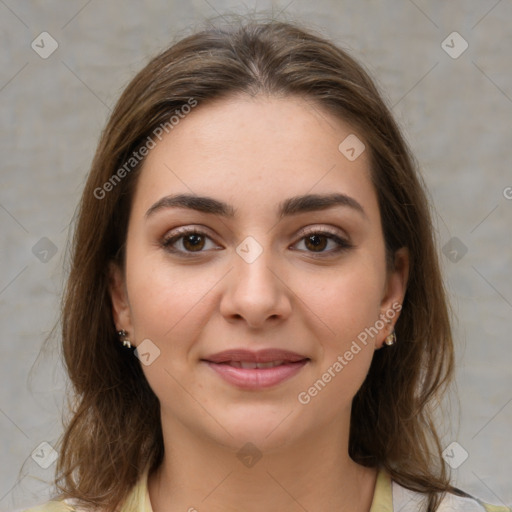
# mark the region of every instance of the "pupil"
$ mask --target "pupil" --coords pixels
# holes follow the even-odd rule
[[[312,235],[308,237],[307,238],[307,242],[311,243],[314,249],[318,250],[319,249],[324,249],[326,246],[326,237],[322,235]]]
[[[187,249],[191,249],[189,248],[195,249],[200,248],[204,245],[204,241],[202,239],[202,235],[196,234],[191,234],[184,238],[184,244]]]

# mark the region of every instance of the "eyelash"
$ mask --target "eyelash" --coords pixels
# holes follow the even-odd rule
[[[192,258],[204,252],[203,250],[197,251],[186,251],[178,250],[172,246],[178,241],[188,235],[198,235],[210,239],[212,238],[205,232],[196,228],[179,228],[170,236],[165,237],[161,243],[162,248],[174,254],[178,254],[179,256]],[[323,236],[335,242],[339,247],[333,250],[314,252],[315,251],[304,251],[309,253],[314,257],[321,258],[325,258],[353,248],[352,244],[346,240],[340,237],[336,234],[326,229],[317,229],[308,230],[302,233],[301,237],[297,243],[305,239],[310,236],[317,235]]]

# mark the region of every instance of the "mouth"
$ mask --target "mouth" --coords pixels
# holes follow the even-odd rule
[[[239,388],[256,390],[275,386],[295,376],[311,359],[301,354],[275,349],[271,349],[255,352],[242,349],[236,349],[215,354],[202,360],[225,381]]]
[[[280,366],[286,363],[284,360],[280,360],[276,361],[272,361],[263,363],[262,362],[240,361],[229,361],[221,363],[215,363],[218,364],[225,364],[236,368],[251,369],[262,369],[273,368],[277,366]]]
[[[213,354],[203,359],[215,363],[230,363],[234,362],[249,363],[271,363],[278,365],[283,363],[300,361],[305,359],[309,359],[307,356],[297,353],[285,350],[277,349],[263,349],[258,351],[254,351],[240,348],[238,349],[232,349]]]

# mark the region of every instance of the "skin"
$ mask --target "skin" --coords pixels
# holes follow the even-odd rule
[[[161,354],[142,370],[160,402],[165,451],[164,463],[149,477],[148,488],[154,512],[186,510],[233,511],[368,511],[372,503],[377,471],[355,463],[348,455],[350,405],[366,376],[375,350],[381,348],[399,314],[365,345],[306,406],[298,402],[298,394],[309,389],[366,328],[404,299],[408,272],[408,255],[404,249],[397,252],[394,269],[387,269],[377,196],[371,182],[368,150],[351,162],[338,149],[340,142],[355,131],[349,125],[304,99],[242,95],[198,106],[149,153],[137,185],[128,226],[125,270],[111,266],[111,292],[116,328],[126,330],[134,346],[149,338]],[[278,348],[295,351],[311,359],[297,375],[266,390],[243,390],[224,381],[200,359],[223,350],[240,347],[249,349]],[[277,207],[284,199],[303,194],[327,194],[344,193],[361,204],[364,214],[348,206],[337,206],[278,218]],[[147,217],[146,211],[164,196],[183,193],[209,196],[227,203],[235,210],[234,218],[182,208],[160,208]],[[202,229],[208,236],[199,239],[200,252],[182,238],[174,242],[175,253],[161,244],[183,226]],[[353,247],[336,252],[337,242],[319,236],[320,253],[305,239],[304,230],[330,229]],[[247,236],[253,236],[263,252],[250,264],[235,251]],[[263,457],[250,468],[241,463],[236,453],[249,441]]]

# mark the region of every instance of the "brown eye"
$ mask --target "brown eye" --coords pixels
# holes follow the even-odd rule
[[[320,257],[326,257],[335,255],[343,251],[350,250],[353,246],[349,241],[332,232],[322,229],[317,229],[308,231],[295,245],[296,249]]]
[[[167,251],[182,256],[192,255],[194,253],[199,254],[213,249],[214,250],[220,249],[207,234],[197,229],[181,228],[166,236],[161,242],[161,246]]]
[[[318,234],[315,234],[305,237],[305,246],[313,251],[317,252],[321,252],[327,247],[328,237],[324,235]]]
[[[205,244],[205,239],[202,234],[193,233],[187,235],[183,237],[183,247],[188,251],[198,251],[202,250]]]

